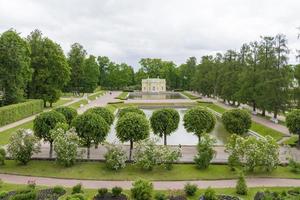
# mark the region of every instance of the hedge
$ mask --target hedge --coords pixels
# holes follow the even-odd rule
[[[4,126],[5,125],[22,119],[43,111],[44,105],[42,100],[29,100],[27,101],[22,103],[14,104],[2,107],[0,107],[0,126]]]

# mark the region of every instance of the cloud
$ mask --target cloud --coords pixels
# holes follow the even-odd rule
[[[129,63],[136,68],[141,57],[157,57],[175,61],[178,65],[192,55],[200,59],[203,55],[229,49],[239,49],[242,43],[258,40],[261,35],[273,35],[280,33],[286,34],[289,41],[289,47],[293,50],[300,47],[296,27],[300,26],[299,20],[300,16],[299,10],[300,2],[296,0],[216,0],[205,1],[199,0],[142,0],[104,0],[100,1],[94,0],[81,1],[77,0],[25,0],[0,0],[0,33],[12,27],[22,33],[24,37],[37,28],[50,38],[61,44],[65,52],[68,52],[71,44],[77,42],[83,45],[89,54],[109,56],[113,61]],[[291,54],[291,61],[294,62],[294,54]]]

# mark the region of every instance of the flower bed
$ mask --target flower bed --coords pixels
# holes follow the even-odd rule
[[[117,196],[114,196],[112,193],[108,192],[108,193],[101,195],[97,194],[94,198],[94,200],[126,200],[128,199],[126,195],[125,194],[121,194]]]

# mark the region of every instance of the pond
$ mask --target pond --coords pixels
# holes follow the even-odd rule
[[[134,92],[130,92],[132,93],[129,93],[128,99],[139,100],[155,100],[172,99],[187,99],[184,96],[179,93],[175,92],[170,92],[152,93]]]
[[[178,129],[169,136],[167,137],[167,141],[168,145],[197,145],[198,143],[198,137],[197,137],[192,133],[188,133],[185,129],[183,125],[183,117],[188,108],[174,108],[179,112],[180,116],[180,120]],[[213,131],[210,133],[216,140],[216,144],[218,145],[222,145],[227,143],[227,139],[228,139],[230,135],[225,129],[223,125],[220,120],[220,119],[217,118],[217,122],[215,127]],[[116,136],[115,130],[115,126],[117,119],[116,119],[113,125],[107,138],[108,143],[109,142],[114,142],[119,143],[119,141]],[[143,109],[148,119],[152,115],[153,111],[158,108],[145,108]],[[163,139],[159,139],[159,144],[163,144]],[[150,136],[151,137],[155,137],[155,136],[152,132]]]

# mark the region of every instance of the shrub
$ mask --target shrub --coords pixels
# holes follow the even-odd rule
[[[291,159],[289,161],[288,167],[289,165],[290,170],[295,173],[300,173],[300,162],[296,162],[295,160]]]
[[[77,152],[79,145],[79,138],[76,133],[74,128],[70,130],[66,132],[65,132],[61,129],[59,129],[54,141],[54,150],[56,154],[56,159],[58,163],[63,165],[67,167],[74,165],[76,161],[78,152]]]
[[[68,195],[66,198],[66,200],[87,200],[87,199],[84,195],[84,194],[77,193],[77,194]]]
[[[53,189],[53,193],[61,195],[65,193],[65,189],[61,186],[55,186]]]
[[[242,195],[246,195],[248,190],[247,187],[246,181],[243,173],[242,172],[239,176],[238,180],[236,184],[236,193]]]
[[[106,188],[101,188],[99,189],[98,190],[98,194],[99,196],[103,196],[107,194],[108,193],[108,189]]]
[[[100,116],[106,121],[108,125],[112,125],[114,120],[114,114],[108,109],[104,107],[94,107],[96,108],[91,108],[86,111],[88,113],[92,113],[96,114]]]
[[[16,194],[9,199],[11,200],[36,200],[37,196],[37,192],[34,190],[23,190],[25,191],[20,191]]]
[[[120,196],[123,190],[121,187],[118,187],[116,186],[112,188],[112,193],[114,197]]]
[[[54,110],[64,115],[67,123],[70,125],[73,119],[77,116],[77,112],[76,109],[69,107],[59,107]]]
[[[222,116],[222,121],[224,125],[226,130],[230,133],[241,135],[248,132],[248,131],[251,126],[251,117],[249,113],[245,110],[237,109],[233,109],[225,112]]]
[[[4,165],[5,163],[6,153],[5,149],[1,148],[0,149],[0,165]]]
[[[194,196],[197,191],[198,188],[197,185],[193,184],[187,183],[184,187],[185,194],[188,196]]]
[[[120,110],[118,114],[119,119],[120,118],[126,114],[129,113],[133,113],[131,112],[139,114],[145,117],[146,116],[144,112],[140,109],[136,107],[127,107],[120,109]]]
[[[197,154],[194,158],[194,161],[198,168],[201,169],[207,169],[211,161],[215,155],[215,150],[214,152],[213,146],[216,141],[214,138],[210,137],[210,135],[206,134],[202,137],[202,138],[200,142],[198,144],[197,149],[198,153]]]
[[[184,120],[184,126],[187,131],[187,132],[191,132],[195,134],[199,139],[200,142],[201,138],[201,137],[203,133],[208,133],[212,131],[215,125],[216,121],[216,120],[212,113],[205,109],[200,107],[195,107],[193,108],[188,110],[184,116],[183,122]]]
[[[299,137],[300,138],[300,109],[297,109],[292,111],[287,115],[286,120],[286,124],[290,132],[290,133],[297,134]],[[299,138],[298,141],[298,146],[300,146],[300,140]]]
[[[6,191],[0,191],[0,199],[4,199],[8,194],[8,192]]]
[[[215,190],[214,190],[210,187],[208,187],[205,191],[203,197],[204,195],[205,200],[217,200],[217,196]]]
[[[34,153],[36,153],[40,152],[40,144],[38,138],[32,135],[30,130],[19,129],[17,132],[10,137],[10,141],[7,149],[9,154],[11,158],[21,163],[22,164],[26,164],[30,161],[31,157]]]
[[[118,170],[123,168],[127,165],[126,164],[127,157],[125,152],[120,145],[111,144],[106,146],[107,151],[104,156],[106,161],[106,167],[109,169],[114,170]]]
[[[131,189],[131,193],[132,199],[137,200],[151,200],[152,198],[153,188],[153,184],[147,181],[143,180],[138,180],[133,183],[133,187]]]
[[[168,200],[168,197],[163,193],[156,193],[154,197],[155,200]]]
[[[83,192],[82,187],[82,183],[81,185],[80,183],[72,187],[72,194],[84,193]]]
[[[43,105],[43,101],[41,100],[29,100],[27,101],[22,103],[14,104],[2,107],[0,107],[0,126],[3,126],[22,119],[33,115],[37,113],[42,112],[44,107]]]

